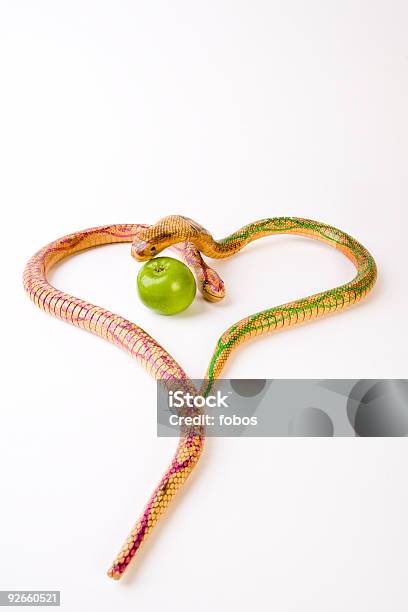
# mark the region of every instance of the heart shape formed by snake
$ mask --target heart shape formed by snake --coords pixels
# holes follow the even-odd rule
[[[375,261],[366,248],[349,235],[333,227],[316,221],[292,217],[280,217],[261,220],[248,225],[219,241],[214,240],[209,232],[192,220],[182,216],[173,215],[164,218],[154,225],[110,225],[77,232],[57,240],[44,247],[29,260],[24,271],[24,288],[34,303],[47,313],[103,337],[124,350],[143,364],[152,375],[166,384],[182,383],[189,392],[197,392],[188,376],[171,355],[140,327],[118,315],[58,290],[47,282],[47,273],[56,263],[73,254],[92,247],[113,243],[132,242],[132,255],[139,261],[150,259],[164,249],[171,246],[179,251],[196,276],[200,290],[206,299],[215,302],[224,296],[224,288],[221,278],[202,260],[201,253],[214,259],[232,256],[253,240],[273,234],[295,234],[310,237],[329,244],[343,252],[355,265],[357,273],[353,280],[338,287],[248,316],[228,328],[218,340],[209,364],[205,378],[210,384],[219,377],[232,351],[242,343],[256,336],[292,326],[342,310],[362,300],[374,286],[377,274]],[[182,435],[174,457],[152,495],[142,514],[108,572],[111,578],[120,579],[137,551],[197,463],[203,449],[204,431],[196,428]]]

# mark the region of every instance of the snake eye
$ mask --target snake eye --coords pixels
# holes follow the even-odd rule
[[[150,252],[153,253],[156,251],[156,247],[154,246],[153,245],[150,249]]]

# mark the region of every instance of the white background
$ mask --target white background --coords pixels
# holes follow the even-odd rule
[[[406,377],[407,338],[406,239],[408,181],[408,6],[405,0],[220,1],[0,1],[0,21],[2,264],[2,355],[0,579],[1,589],[61,589],[63,610],[186,610],[375,611],[407,610],[407,449],[405,439],[211,439],[195,473],[120,583],[111,582],[104,574],[172,455],[176,440],[155,437],[155,382],[129,357],[100,339],[56,321],[34,308],[22,291],[21,278],[25,261],[41,246],[72,231],[106,223],[153,223],[165,214],[186,213],[221,238],[254,219],[284,214],[314,218],[347,230],[371,250],[379,265],[379,281],[372,295],[353,310],[295,330],[261,339],[240,349],[224,373],[231,377]],[[126,316],[152,333],[195,378],[203,375],[216,339],[229,325],[246,314],[344,282],[353,276],[352,263],[330,248],[302,238],[280,236],[252,244],[239,257],[215,263],[229,291],[224,303],[213,305],[198,299],[184,315],[165,318],[149,313],[137,299],[135,280],[138,268],[125,244],[80,254],[58,267],[50,280],[60,288]]]

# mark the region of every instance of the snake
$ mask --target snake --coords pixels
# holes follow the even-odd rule
[[[201,392],[206,393],[215,380],[219,378],[233,351],[243,343],[255,337],[291,327],[347,309],[364,299],[376,283],[377,271],[375,260],[364,246],[348,234],[334,227],[317,221],[295,217],[274,217],[253,222],[222,239],[216,241],[205,228],[187,217],[179,215],[168,215],[153,225],[139,224],[106,225],[76,232],[58,239],[42,248],[30,259],[25,267],[23,281],[26,293],[39,308],[57,318],[102,337],[125,351],[143,365],[151,375],[167,386],[176,383],[190,393],[198,394],[191,379],[173,357],[149,334],[136,324],[110,311],[68,294],[52,286],[48,280],[49,271],[63,259],[87,249],[107,244],[131,242],[131,255],[138,261],[147,261],[169,247],[176,250],[195,274],[198,287],[205,299],[213,303],[221,300],[225,293],[224,283],[217,273],[204,261],[203,256],[215,259],[231,257],[253,241],[270,235],[285,234],[305,236],[330,245],[350,259],[356,268],[356,275],[348,283],[282,305],[271,307],[245,317],[229,327],[217,341],[208,366]],[[203,426],[182,430],[176,450],[160,481],[151,495],[143,511],[108,570],[108,576],[116,580],[122,577],[135,555],[197,464],[204,448],[205,432]]]

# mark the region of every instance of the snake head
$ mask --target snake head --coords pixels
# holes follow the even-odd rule
[[[151,240],[146,240],[139,237],[135,237],[132,244],[131,250],[131,254],[136,260],[141,262],[149,260],[154,257],[166,247],[159,248],[155,242]]]
[[[138,261],[146,261],[154,257],[165,249],[177,243],[183,242],[192,241],[201,233],[209,233],[193,221],[185,217],[178,215],[172,215],[164,218],[151,227],[142,229],[136,234],[132,244],[131,251],[132,256]]]
[[[215,270],[204,264],[205,268],[199,276],[199,285],[204,298],[210,302],[217,302],[223,299],[225,295],[225,290],[223,281]]]
[[[135,235],[131,248],[131,254],[138,262],[146,261],[154,257],[167,247],[174,243],[174,240],[171,240],[173,234],[160,222],[153,226],[142,229]]]

